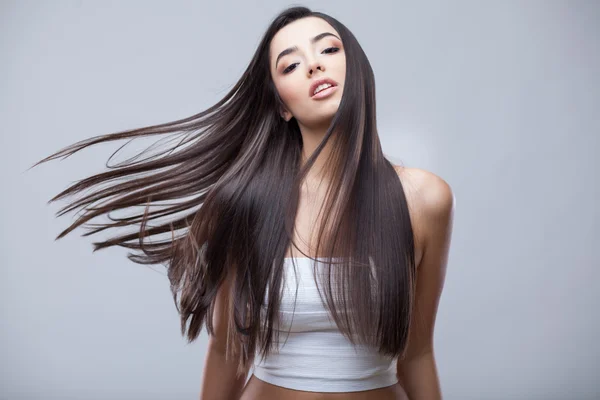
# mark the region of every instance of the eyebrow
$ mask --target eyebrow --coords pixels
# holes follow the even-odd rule
[[[282,51],[277,57],[275,67],[276,69],[280,59],[284,56],[294,52],[298,50],[298,46],[293,46]],[[316,36],[311,39],[311,43],[315,43],[321,39],[328,36],[332,36],[336,38],[341,41],[341,39],[334,34],[329,32],[325,32]]]

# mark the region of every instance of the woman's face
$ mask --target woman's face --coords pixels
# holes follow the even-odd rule
[[[287,121],[293,117],[303,126],[314,127],[329,123],[337,111],[340,103],[345,81],[346,65],[346,59],[339,33],[326,21],[317,17],[307,17],[295,21],[287,25],[276,33],[270,44],[270,72],[276,88],[285,106],[281,113],[283,118]],[[314,82],[324,78],[332,79],[337,86],[332,89],[326,89],[315,96],[311,88]]]

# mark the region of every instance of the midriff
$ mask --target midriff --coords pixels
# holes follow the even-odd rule
[[[389,386],[376,389],[354,392],[344,392],[326,393],[312,392],[290,389],[274,385],[261,380],[254,375],[252,375],[244,388],[241,396],[239,400],[408,400],[406,393],[399,383]]]

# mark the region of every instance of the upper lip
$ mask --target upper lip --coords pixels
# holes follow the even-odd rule
[[[309,92],[309,97],[313,97],[315,89],[320,85],[325,83],[329,83],[333,86],[337,86],[337,82],[329,78],[321,78],[316,80],[310,85]]]

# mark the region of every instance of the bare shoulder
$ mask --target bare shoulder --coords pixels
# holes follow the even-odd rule
[[[418,200],[417,204],[413,204],[413,206],[423,212],[434,213],[444,213],[449,211],[452,207],[454,203],[454,195],[451,187],[443,178],[427,170],[416,168],[410,168],[399,166],[394,167],[404,187],[407,197],[410,197],[412,201]]]
[[[441,229],[446,230],[451,223],[455,202],[455,197],[451,187],[443,178],[427,170],[416,168],[410,168],[393,165],[402,183],[413,222],[413,226],[416,234],[425,239]]]

